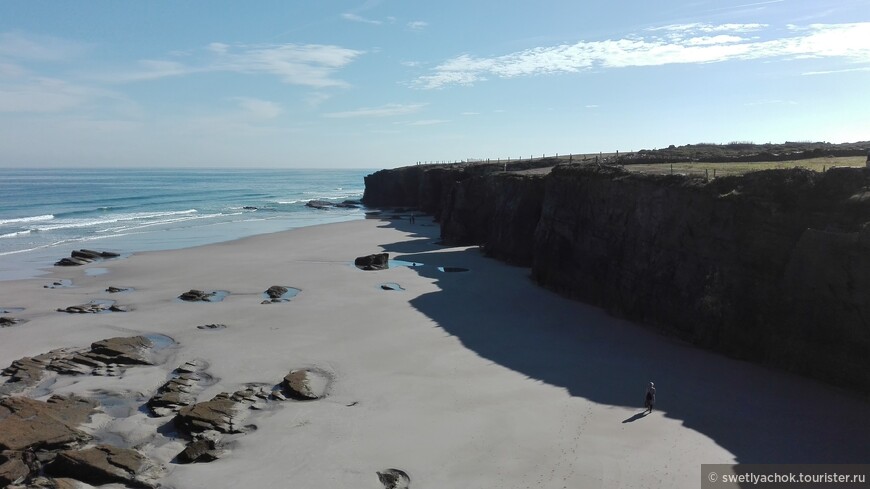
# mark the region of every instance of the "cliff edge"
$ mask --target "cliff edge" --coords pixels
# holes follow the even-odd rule
[[[442,238],[446,243],[480,245],[487,255],[531,268],[531,276],[541,285],[582,301],[603,307],[613,314],[644,323],[708,349],[870,393],[870,221],[870,168],[836,168],[823,173],[800,170],[769,170],[711,180],[677,175],[645,175],[605,166],[561,165],[544,174],[507,173],[494,164],[438,167],[416,166],[378,172],[366,178],[365,204],[372,206],[414,206],[434,215],[441,225]]]

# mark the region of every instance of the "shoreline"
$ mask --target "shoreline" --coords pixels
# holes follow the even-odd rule
[[[182,362],[202,359],[213,382],[196,393],[198,403],[252,385],[273,386],[293,369],[306,368],[326,373],[329,393],[320,400],[272,402],[249,412],[245,422],[258,428],[226,437],[228,453],[214,462],[183,465],[171,462],[185,444],[163,429],[172,419],[148,416],[135,408],[127,417],[97,415],[85,426],[88,433],[139,448],[166,469],[159,482],[170,487],[215,487],[235,483],[258,486],[380,487],[376,473],[392,467],[404,471],[420,487],[526,487],[649,486],[697,487],[701,463],[861,463],[870,457],[867,403],[823,384],[703,351],[538,287],[529,278],[529,270],[484,257],[476,247],[439,247],[438,225],[420,216],[413,225],[406,220],[365,219],[293,229],[183,249],[147,252],[74,269],[55,267],[49,276],[0,283],[1,308],[25,307],[13,315],[27,321],[0,330],[0,366],[60,347],[83,347],[101,339],[140,334],[168,335],[177,342],[160,365],[130,368],[119,377],[59,376],[38,398],[51,393],[102,396],[140,406]],[[419,264],[365,272],[354,267],[353,258],[382,251],[397,259]],[[65,314],[55,309],[109,297],[130,311],[101,314]],[[220,303],[183,303],[176,296],[191,289],[229,291]],[[272,285],[296,286],[301,292],[287,303],[261,304],[263,291]],[[659,389],[657,410],[641,417],[643,388],[651,379]],[[70,279],[73,286],[46,289],[42,286],[60,278]],[[133,289],[116,295],[103,292],[109,285]],[[102,275],[87,275],[87,268],[106,268]],[[403,290],[383,290],[384,283],[399,284]],[[207,324],[224,324],[224,329],[198,329]],[[468,271],[440,272],[439,266]]]

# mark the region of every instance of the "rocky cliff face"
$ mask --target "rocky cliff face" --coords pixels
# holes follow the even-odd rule
[[[366,181],[366,204],[416,205],[440,218],[443,239],[450,244],[480,244],[488,254],[513,263],[531,265],[532,276],[540,284],[580,300],[603,307],[617,315],[650,324],[703,347],[870,392],[870,222],[870,169],[834,169],[822,174],[801,170],[774,170],[707,181],[691,177],[630,174],[616,167],[557,167],[546,177],[457,168],[417,169],[414,187],[386,196]],[[413,180],[398,170],[391,185]]]

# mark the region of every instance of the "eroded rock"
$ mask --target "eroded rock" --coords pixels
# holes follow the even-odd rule
[[[101,260],[119,257],[120,254],[111,252],[101,251],[103,252],[84,249],[80,250],[71,251],[71,256],[67,258],[63,258],[56,262],[54,266],[79,266],[95,262]]]
[[[243,403],[232,398],[230,393],[221,393],[208,401],[202,402],[181,408],[174,419],[175,426],[189,434],[211,430],[223,433],[240,433],[244,431],[243,421],[247,416],[247,408]]]
[[[178,456],[177,461],[184,464],[193,463],[201,463],[214,461],[222,456],[224,452],[220,444],[217,440],[209,438],[200,438],[189,443],[185,448]]]
[[[89,303],[71,306],[64,308],[58,308],[57,312],[64,312],[72,314],[94,314],[110,312],[129,312],[126,307],[117,305],[112,301],[93,301]]]
[[[408,489],[410,484],[410,478],[407,473],[399,469],[390,468],[382,471],[376,472],[380,481],[384,486],[385,489]]]
[[[8,327],[13,326],[19,323],[21,321],[17,319],[12,317],[0,317],[0,327]]]
[[[216,295],[215,292],[207,292],[200,290],[195,289],[191,289],[177,297],[181,300],[190,302],[203,301],[209,301],[212,297]]]
[[[147,403],[149,410],[156,416],[166,416],[177,412],[182,408],[194,404],[196,400],[195,392],[198,383],[208,376],[202,372],[207,366],[203,361],[191,361],[181,365],[176,370],[176,376],[160,387],[155,395],[151,397]]]
[[[315,369],[298,369],[292,371],[286,375],[281,385],[289,396],[296,399],[305,400],[315,400],[326,396],[332,378],[325,372]]]
[[[51,449],[75,447],[91,439],[91,436],[76,428],[86,421],[94,411],[96,403],[90,400],[75,396],[64,397],[55,395],[45,402],[22,397],[8,397],[0,400],[0,450],[22,451],[28,449]]]
[[[265,293],[271,300],[280,299],[289,291],[289,288],[284,286],[274,285],[266,289]]]
[[[143,455],[135,450],[104,445],[98,445],[94,447],[80,450],[69,450],[60,452],[52,463],[46,467],[46,472],[55,476],[70,477],[94,485],[100,485],[114,483],[121,483],[130,487],[153,488],[158,486],[154,480],[163,472],[159,466]]]
[[[373,254],[356,258],[354,262],[355,266],[360,269],[369,271],[374,270],[384,270],[388,268],[389,258],[388,253],[381,253],[377,254]]]
[[[0,487],[6,487],[9,485],[21,483],[30,475],[30,469],[20,458],[11,458],[0,465]]]
[[[139,365],[149,365],[153,363],[147,358],[147,352],[153,345],[152,341],[143,336],[136,336],[132,337],[118,337],[107,339],[92,343],[90,352],[94,355],[100,355],[110,359],[112,363],[120,364]]]

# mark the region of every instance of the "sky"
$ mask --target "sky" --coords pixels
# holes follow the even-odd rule
[[[870,140],[870,0],[631,0],[607,2],[494,0],[230,1],[0,0],[0,167],[109,167],[389,168],[427,162],[640,150],[695,143],[815,141],[850,142]]]

